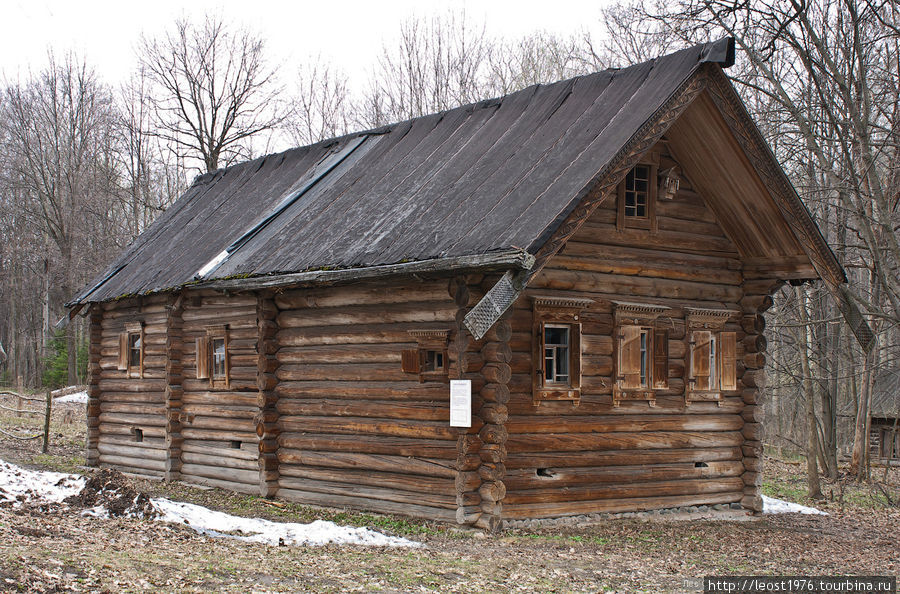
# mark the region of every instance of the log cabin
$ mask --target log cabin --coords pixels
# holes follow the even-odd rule
[[[188,481],[310,504],[396,513],[493,529],[510,520],[729,504],[760,512],[761,405],[766,346],[764,313],[782,283],[824,280],[863,344],[872,340],[868,327],[846,296],[843,271],[722,70],[734,62],[734,41],[725,38],[632,66],[531,87],[505,96],[267,156],[204,175],[68,306],[90,320],[87,463],[160,479]],[[451,417],[451,389],[457,390],[456,417]]]
[[[892,367],[879,373],[875,379],[872,391],[869,420],[869,459],[875,463],[889,465],[900,465],[900,370]]]

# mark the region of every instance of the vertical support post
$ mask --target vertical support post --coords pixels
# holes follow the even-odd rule
[[[100,431],[99,424],[101,393],[100,389],[101,369],[102,330],[103,308],[101,304],[94,304],[90,306],[89,323],[89,364],[87,386],[88,401],[86,405],[87,413],[86,458],[85,464],[90,467],[95,467],[99,465],[99,437]]]
[[[47,453],[49,446],[49,434],[51,414],[52,399],[51,392],[48,390],[46,394],[46,404],[44,426],[42,453]]]
[[[279,471],[277,451],[279,430],[278,425],[277,395],[275,389],[278,383],[276,373],[279,363],[277,357],[278,346],[277,335],[278,328],[277,319],[278,310],[271,293],[259,293],[257,307],[258,337],[257,341],[258,361],[257,381],[258,385],[257,401],[259,410],[256,416],[256,431],[258,438],[258,458],[260,495],[267,498],[275,497],[278,491]]]
[[[182,363],[183,345],[183,297],[181,293],[170,295],[166,307],[167,314],[166,325],[166,430],[165,438],[166,446],[165,481],[179,480],[182,462],[181,457],[183,443],[181,413],[183,398],[183,367]]]

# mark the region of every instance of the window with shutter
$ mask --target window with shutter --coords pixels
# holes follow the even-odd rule
[[[226,389],[230,387],[229,333],[227,325],[206,326],[206,338],[198,338],[197,349],[197,363],[198,379],[209,379],[211,389]]]
[[[139,378],[143,377],[144,341],[143,322],[130,322],[125,324],[125,332],[120,334],[119,369],[127,371],[128,377],[132,377]]]
[[[449,379],[449,360],[448,344],[449,330],[412,330],[408,332],[416,341],[417,349],[405,349],[401,351],[401,365],[403,372],[418,375],[419,382],[432,381],[445,381]]]
[[[647,155],[652,162],[638,164],[629,171],[623,181],[619,183],[617,190],[617,229],[633,228],[648,229],[656,232],[657,224],[655,215],[658,187],[658,154]]]
[[[659,318],[668,308],[661,306],[621,302],[615,302],[615,362],[616,366],[613,393],[613,405],[618,406],[621,401],[632,400],[646,400],[651,406],[655,405],[656,391],[668,389],[668,333],[662,326],[666,321]]]
[[[533,356],[534,369],[533,376],[533,401],[536,406],[546,400],[565,400],[579,403],[581,395],[581,387],[582,357],[580,316],[582,311],[592,303],[590,299],[548,296],[534,296],[533,301],[533,316],[534,321],[533,334],[534,347]]]
[[[685,394],[686,404],[695,401],[716,401],[721,405],[723,393],[738,390],[737,373],[738,346],[736,333],[724,329],[729,318],[740,314],[726,310],[710,310],[688,308],[686,317],[688,346],[688,380]]]

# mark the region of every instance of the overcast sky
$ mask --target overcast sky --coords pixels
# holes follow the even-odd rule
[[[107,83],[116,84],[125,80],[136,64],[135,46],[141,35],[158,36],[180,15],[198,21],[208,12],[222,14],[228,20],[244,25],[260,33],[267,42],[269,58],[290,68],[312,56],[320,55],[345,71],[353,78],[364,77],[383,43],[394,38],[402,21],[410,16],[446,13],[450,10],[463,8],[474,22],[484,23],[489,34],[514,38],[541,29],[560,34],[577,33],[584,29],[598,30],[600,6],[609,0],[578,1],[570,0],[539,1],[523,0],[349,0],[308,2],[303,0],[284,1],[278,0],[152,0],[145,2],[94,0],[0,0],[3,22],[0,38],[0,72],[10,81],[41,69],[46,62],[48,47],[60,55],[72,49],[85,58]]]

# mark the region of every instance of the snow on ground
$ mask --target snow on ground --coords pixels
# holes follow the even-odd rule
[[[395,546],[418,547],[423,545],[403,538],[391,537],[368,529],[342,526],[326,521],[318,520],[308,524],[272,522],[268,520],[238,517],[227,514],[189,503],[175,502],[165,499],[152,499],[153,506],[162,514],[162,521],[185,524],[201,534],[217,537],[227,536],[252,542],[292,545],[355,544],[374,546]]]
[[[158,520],[186,525],[201,534],[216,537],[224,537],[269,544],[300,545],[353,544],[372,546],[421,547],[420,543],[401,538],[388,536],[368,529],[343,526],[324,521],[316,521],[310,524],[272,522],[268,520],[233,516],[197,505],[160,498],[151,500],[154,507],[159,513]],[[31,471],[0,460],[0,502],[15,502],[13,506],[19,506],[25,501],[61,502],[67,497],[78,494],[85,486],[85,478],[81,476],[44,471]],[[100,517],[109,516],[101,506],[86,510],[85,514]]]
[[[53,402],[62,403],[87,403],[88,397],[87,392],[81,391],[56,398]]]
[[[20,506],[22,501],[38,499],[46,502],[57,503],[68,497],[81,491],[85,483],[85,479],[77,475],[43,471],[31,471],[5,462],[0,459],[0,501],[7,502],[16,502],[14,506]]]
[[[763,494],[763,514],[795,513],[819,515],[828,515],[827,513],[817,509],[794,503],[768,497]]]

